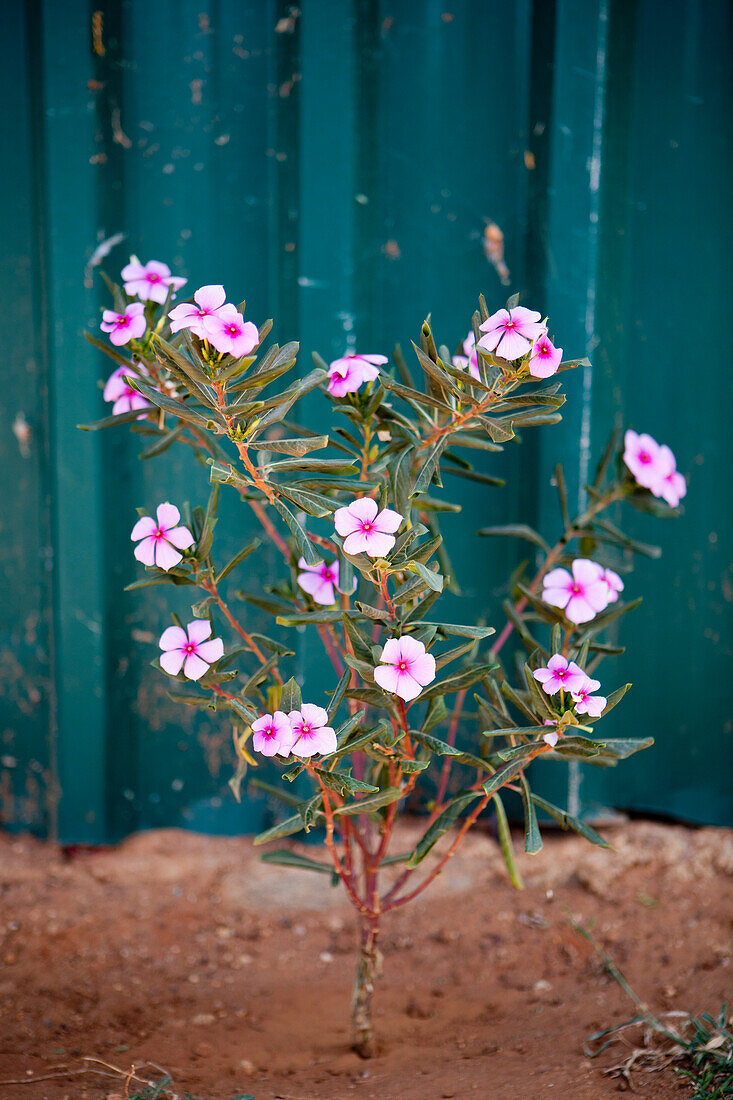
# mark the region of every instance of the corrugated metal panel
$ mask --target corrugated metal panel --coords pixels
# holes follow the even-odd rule
[[[617,676],[635,680],[633,703],[619,709],[616,732],[654,732],[660,746],[612,774],[585,771],[570,796],[715,821],[730,817],[729,770],[704,764],[704,753],[723,751],[726,581],[722,556],[731,521],[720,513],[717,472],[731,456],[722,403],[704,400],[698,373],[720,353],[725,296],[723,256],[727,8],[721,3],[656,2],[460,3],[309,0],[300,10],[272,2],[49,3],[8,4],[6,89],[6,191],[17,213],[4,239],[5,297],[16,323],[7,329],[3,456],[13,479],[0,533],[0,559],[8,592],[3,639],[2,753],[11,758],[2,786],[5,821],[17,827],[53,828],[53,775],[60,781],[59,834],[68,841],[111,839],[137,827],[173,824],[236,832],[259,823],[263,802],[236,807],[228,797],[229,730],[174,707],[147,662],[170,605],[169,596],[121,592],[136,573],[127,542],[135,505],[198,492],[191,465],[175,454],[148,470],[126,433],[83,436],[74,426],[101,414],[102,357],[82,340],[82,329],[95,324],[100,295],[82,269],[100,239],[127,234],[107,263],[115,271],[129,252],[167,259],[197,284],[217,279],[247,301],[251,317],[276,316],[280,334],[329,356],[352,346],[374,351],[410,340],[429,308],[441,339],[458,342],[480,288],[496,303],[517,289],[550,314],[566,350],[593,349],[594,373],[573,380],[564,425],[502,455],[500,466],[513,488],[491,494],[461,482],[466,519],[447,521],[465,594],[492,622],[514,548],[454,537],[469,524],[506,522],[532,511],[548,537],[558,521],[546,492],[554,462],[563,459],[578,497],[589,454],[597,454],[610,424],[623,417],[672,442],[692,483],[684,519],[661,533],[639,516],[635,531],[666,542],[663,563],[642,564],[632,586],[646,596],[645,612],[625,627],[629,649]],[[503,229],[510,279],[504,287],[481,247],[486,220]],[[233,545],[254,526],[234,500],[224,498],[223,523]],[[667,702],[682,661],[694,686],[681,704]],[[317,679],[326,664],[300,651],[298,667]],[[690,308],[698,302],[712,324],[690,325]],[[567,771],[558,769],[550,781],[567,793]]]

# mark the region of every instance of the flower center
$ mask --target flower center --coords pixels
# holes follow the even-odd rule
[[[398,667],[400,671],[406,671],[407,669],[407,665],[405,661],[401,661],[398,665],[397,667]]]
[[[571,590],[573,594],[577,595],[581,593],[582,592],[582,588],[579,584],[575,583],[574,585],[573,583]]]
[[[190,654],[195,652],[195,645],[189,641],[184,647],[184,651]]]
[[[644,464],[648,464],[651,460],[651,455],[645,451],[641,451],[638,456],[640,462]]]
[[[373,524],[365,520],[362,524],[362,528],[364,532],[369,532],[373,529]]]
[[[117,320],[118,326],[122,327],[126,327],[129,323],[129,319],[126,315],[124,316],[119,316]]]
[[[309,736],[313,734],[312,726],[308,724],[303,724],[301,728],[301,734],[304,736]]]
[[[510,319],[510,320],[506,321],[504,326],[506,330],[510,330],[515,328],[516,327],[516,323],[514,321]]]
[[[228,326],[226,330],[230,335],[234,336],[238,335],[239,331],[238,326],[232,324]]]
[[[158,540],[164,537],[164,532],[162,529],[158,529],[154,531],[153,536],[156,540]]]
[[[160,282],[161,278],[160,274],[152,273],[147,273],[147,280],[151,283],[156,283]]]

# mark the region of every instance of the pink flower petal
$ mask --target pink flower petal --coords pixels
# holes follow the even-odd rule
[[[589,559],[578,558],[573,561],[572,568],[573,578],[582,585],[589,585],[597,581],[603,574],[603,567],[599,564]]]
[[[170,545],[164,537],[157,541],[155,552],[155,564],[161,569],[167,571],[173,568],[181,562],[182,556],[179,551]]]
[[[194,301],[203,309],[212,311],[217,309],[225,303],[226,297],[225,291],[223,285],[219,284],[208,284],[198,289],[194,294]]]
[[[209,665],[195,653],[190,653],[185,659],[183,667],[184,675],[191,680],[198,680],[209,670]]]
[[[505,309],[500,309],[479,326],[480,331],[491,334],[496,333],[500,336],[504,331],[505,325],[511,319],[509,312]]]
[[[137,521],[132,530],[131,535],[131,540],[136,541],[151,535],[157,528],[155,521],[150,516],[143,516]]]
[[[402,651],[400,646],[403,639],[391,638],[384,645],[380,659],[383,662],[393,664],[401,660]]]
[[[305,722],[316,727],[326,726],[328,722],[328,715],[325,709],[314,704],[306,703],[301,706],[301,713]]]
[[[397,531],[402,523],[404,518],[401,514],[394,510],[386,508],[379,512],[374,523],[377,530],[383,533],[391,534]]]
[[[134,555],[136,559],[145,565],[152,567],[155,563],[156,540],[151,537],[146,537],[139,542],[134,549]]]
[[[193,643],[197,645],[203,642],[212,635],[212,623],[207,619],[196,619],[187,624],[187,629],[188,639]]]
[[[188,637],[185,631],[179,626],[171,626],[164,631],[159,640],[159,645],[161,649],[167,651],[181,649],[188,643]]]
[[[394,536],[390,534],[384,534],[374,529],[366,534],[366,552],[371,558],[386,557],[395,545],[396,540]],[[352,535],[351,539],[357,537]]]
[[[496,349],[496,354],[501,357],[510,361],[523,357],[530,348],[530,342],[516,330],[508,330],[503,336]]]
[[[595,610],[586,600],[583,596],[577,595],[572,595],[565,609],[565,613],[568,619],[574,623],[579,624],[591,621],[595,616]]]
[[[436,665],[435,658],[430,653],[425,653],[421,656],[411,659],[409,666],[410,675],[416,680],[419,685],[426,686],[434,680],[436,675]]]
[[[370,544],[370,536],[360,529],[359,530],[347,536],[344,541],[344,550],[346,554],[353,555],[361,553],[368,553]],[[390,536],[383,536],[386,538]]]
[[[177,507],[167,502],[159,505],[156,510],[156,514],[159,526],[162,530],[167,530],[176,526],[180,520],[180,513]]]
[[[222,658],[224,651],[224,645],[222,639],[218,638],[214,638],[209,641],[205,641],[197,645],[196,653],[203,659],[211,665]]]
[[[188,548],[194,544],[195,540],[191,532],[184,526],[179,526],[167,531],[166,536],[167,540],[179,549],[183,550]]]
[[[549,587],[543,588],[542,595],[542,600],[549,605],[563,609],[566,607],[571,595],[570,586],[561,588]]]
[[[422,686],[409,672],[397,670],[397,686],[395,693],[405,701],[411,701],[418,697],[422,690]]]
[[[386,691],[393,693],[398,693],[400,678],[396,668],[393,664],[383,664],[376,667],[374,671],[374,676],[376,683]]]
[[[361,521],[373,523],[378,513],[378,506],[376,501],[370,497],[362,497],[353,501],[349,506],[349,513]]]
[[[172,649],[161,654],[159,659],[161,667],[170,675],[175,676],[180,672],[184,662],[185,656],[184,652],[179,649]]]
[[[336,510],[334,517],[334,524],[337,533],[343,537],[347,536],[361,530],[362,526],[360,520],[351,511],[349,507],[343,507]]]

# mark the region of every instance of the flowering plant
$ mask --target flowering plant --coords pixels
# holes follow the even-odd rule
[[[355,1047],[365,1056],[375,1048],[370,1004],[380,961],[377,945],[381,916],[417,897],[443,869],[472,825],[493,807],[503,856],[514,885],[522,886],[501,794],[516,791],[524,808],[526,852],[542,848],[538,811],[600,846],[608,845],[591,827],[532,791],[528,772],[533,760],[550,757],[609,766],[652,743],[651,739],[603,740],[594,727],[621,699],[629,684],[601,692],[596,673],[605,657],[621,652],[605,631],[640,600],[621,601],[625,583],[608,561],[628,572],[633,553],[657,556],[659,549],[637,543],[607,517],[621,501],[671,516],[687,488],[669,448],[628,430],[622,451],[615,432],[599,463],[584,512],[571,518],[561,466],[554,471],[563,527],[554,545],[526,524],[481,528],[478,535],[528,540],[536,553],[534,577],[525,576],[526,564],[510,578],[501,632],[480,622],[444,623],[437,610],[452,573],[440,532],[440,513],[460,509],[439,494],[445,474],[501,485],[465,456],[488,457],[533,428],[557,423],[565,397],[555,375],[578,366],[550,341],[546,319],[513,300],[490,316],[483,299],[458,354],[436,345],[429,319],[413,347],[424,384],[416,382],[398,348],[391,369],[385,355],[347,355],[328,365],[315,353],[315,368],[281,388],[281,379],[296,366],[297,343],[264,347],[272,322],[256,327],[217,285],[199,288],[191,301],[170,307],[183,282],[163,264],[132,259],[101,322],[112,343],[89,336],[116,364],[104,397],[115,402],[112,415],[86,428],[126,424],[145,440],[144,459],[185,443],[205,466],[211,486],[206,507],[160,502],[153,516],[142,510],[130,536],[147,575],[135,583],[188,585],[196,594],[191,621],[162,628],[159,664],[175,701],[223,712],[234,724],[238,767],[230,785],[238,799],[247,770],[269,757],[282,782],[251,781],[288,806],[288,816],[254,839],[260,845],[313,830],[323,838],[329,863],[284,849],[268,850],[265,860],[327,874],[343,886],[359,917],[360,945],[352,1008]],[[299,683],[286,672],[291,650],[280,640],[250,632],[246,616],[233,612],[225,580],[260,544],[250,540],[227,564],[215,560],[214,527],[221,484],[236,492],[282,555],[282,578],[237,598],[268,612],[284,628],[315,630],[335,670],[333,683]],[[394,825],[406,800],[422,780],[434,791],[423,835],[410,851],[393,852]],[[304,395],[319,389],[343,423],[327,435],[294,422],[290,412]],[[502,662],[502,649],[512,636],[513,660]],[[477,719],[480,736],[472,741],[465,728]],[[437,858],[430,853],[450,833]]]

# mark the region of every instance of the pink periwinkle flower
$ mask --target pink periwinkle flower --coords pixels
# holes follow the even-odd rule
[[[315,602],[324,606],[333,604],[336,600],[335,591],[338,585],[339,575],[339,565],[337,560],[328,564],[324,561],[315,566],[309,566],[302,556],[298,563],[299,568],[304,571],[298,574],[297,583],[301,589],[311,595]]]
[[[619,597],[619,593],[624,590],[624,584],[619,575],[609,568],[603,568],[601,572],[601,577],[607,587],[607,600],[609,604],[617,601]]]
[[[287,758],[290,754],[294,739],[293,731],[288,716],[282,711],[277,710],[272,714],[266,713],[254,722],[251,727],[253,735],[253,748],[267,757],[271,757],[277,754]]]
[[[219,660],[223,655],[224,650],[223,641],[218,638],[210,638],[212,631],[212,623],[204,619],[196,619],[184,629],[178,626],[171,626],[164,631],[158,643],[163,652],[160,658],[160,665],[170,675],[175,676],[183,669],[185,678],[198,681],[209,669],[210,665]]]
[[[149,402],[130,386],[125,380],[125,375],[130,376],[135,373],[128,368],[121,366],[110,375],[105,385],[103,395],[104,401],[113,402],[112,414],[117,415],[137,409],[147,410],[151,407]],[[136,364],[139,370],[144,371],[145,369],[142,364]],[[147,413],[143,412],[138,419],[145,419]]]
[[[217,313],[211,317],[207,325],[208,331],[208,339],[217,351],[229,354],[237,358],[248,355],[259,343],[259,334],[257,326],[251,322],[245,322],[239,312],[233,304],[227,303],[219,309]]]
[[[586,674],[580,687],[572,691],[572,697],[575,703],[575,709],[578,714],[587,714],[595,719],[600,717],[607,704],[607,697],[593,696],[593,692],[600,687],[600,681],[590,678]]]
[[[559,737],[559,732],[557,728],[555,728],[542,735],[542,740],[550,746],[554,748],[558,741]],[[555,721],[549,718],[544,720],[544,725],[549,726],[555,726]]]
[[[530,350],[533,341],[543,335],[544,329],[540,319],[540,313],[523,307],[516,307],[512,310],[500,309],[480,325],[480,330],[486,334],[479,340],[479,346],[507,360],[513,361],[522,357]]]
[[[687,494],[687,486],[684,476],[677,471],[675,455],[667,445],[661,445],[659,449],[659,466],[662,476],[658,494],[672,507],[678,507],[680,500]]]
[[[609,587],[603,576],[603,567],[596,563],[587,559],[576,559],[572,564],[572,573],[562,567],[551,571],[544,577],[542,596],[543,601],[553,606],[564,609],[566,617],[572,622],[578,624],[588,622],[609,604]]]
[[[155,566],[167,571],[179,564],[184,556],[178,551],[189,548],[196,541],[187,527],[179,525],[180,513],[177,507],[167,502],[158,506],[156,510],[156,519],[146,516],[140,518],[133,528],[131,534],[131,540],[138,542],[133,555],[146,566]]]
[[[555,374],[562,360],[563,349],[555,347],[545,332],[533,344],[529,360],[529,372],[533,377],[546,378]]]
[[[396,541],[394,534],[403,522],[403,516],[394,510],[387,508],[379,511],[377,502],[369,497],[362,497],[355,500],[347,507],[342,507],[335,512],[334,519],[336,532],[344,538],[344,551],[348,554],[364,553],[373,558],[383,557],[391,551]]]
[[[187,280],[181,277],[172,276],[170,269],[166,264],[153,260],[143,265],[136,257],[132,257],[129,264],[122,269],[121,276],[124,281],[124,288],[127,295],[136,297],[144,301],[150,300],[162,304],[166,301],[169,289],[178,290],[186,284]]]
[[[562,655],[556,654],[551,657],[547,667],[537,669],[533,673],[534,678],[541,684],[544,691],[549,695],[553,695],[562,689],[571,692],[579,690],[587,676],[575,662],[569,661]]]
[[[385,644],[380,659],[380,663],[374,670],[375,681],[386,691],[397,695],[406,701],[411,701],[419,696],[423,688],[435,680],[436,666],[434,657],[426,651],[424,644],[408,635],[398,638],[391,638]]]
[[[389,362],[386,356],[370,354],[368,355],[349,355],[335,360],[329,365],[327,389],[332,396],[340,398],[349,393],[357,392],[364,383],[376,380],[379,375],[379,367]]]
[[[335,731],[328,724],[328,715],[325,709],[313,704],[304,703],[300,709],[289,712],[288,718],[294,738],[291,751],[294,756],[301,758],[308,758],[314,755],[329,755],[336,751],[337,743]]]
[[[183,303],[170,310],[168,317],[171,324],[171,331],[175,333],[183,329],[188,328],[201,339],[209,339],[212,332],[216,333],[217,318],[225,304],[226,296],[223,285],[217,284],[211,284],[199,288],[194,294],[194,303]]]
[[[468,370],[471,376],[479,380],[481,379],[478,363],[478,354],[476,350],[474,333],[471,331],[463,342],[463,355],[454,355],[452,361],[454,366],[464,370]]]
[[[103,319],[99,326],[103,331],[109,333],[111,343],[117,346],[121,346],[144,335],[147,325],[144,313],[144,305],[140,302],[135,302],[126,306],[125,311],[121,314],[113,310],[103,310]]]

